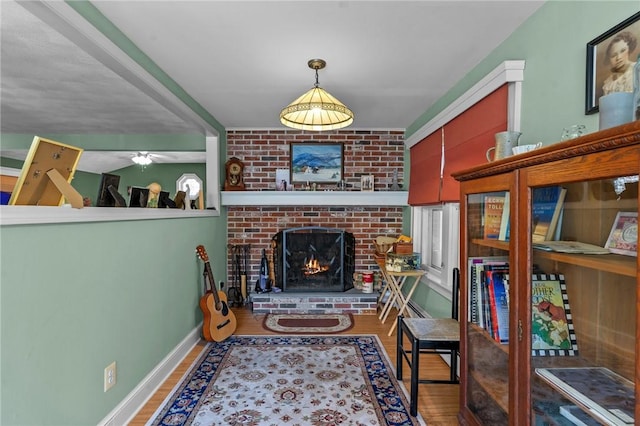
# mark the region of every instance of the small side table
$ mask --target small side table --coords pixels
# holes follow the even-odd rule
[[[388,282],[385,288],[389,288],[390,292],[389,298],[383,307],[380,316],[382,323],[386,321],[392,306],[397,302],[398,310],[396,318],[406,313],[410,317],[410,311],[406,311],[409,302],[415,290],[420,282],[420,278],[427,272],[423,270],[411,270],[400,272],[389,271],[385,269],[383,273]],[[415,278],[406,296],[403,294],[402,289],[409,277]],[[394,321],[387,336],[392,336],[398,321]]]

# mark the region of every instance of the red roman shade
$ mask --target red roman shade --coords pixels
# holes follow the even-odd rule
[[[410,182],[408,198],[409,205],[422,205],[435,203],[439,200],[441,185],[442,134],[441,128],[410,148]]]
[[[444,125],[442,129],[435,132],[415,145],[410,150],[411,171],[410,176],[409,205],[421,205],[459,201],[459,183],[451,177],[452,173],[487,162],[486,150],[495,145],[495,133],[506,130],[508,125],[508,85],[505,84]],[[444,147],[442,179],[440,181],[440,166],[434,163],[436,157],[440,157],[441,143]],[[438,182],[434,182],[436,168]],[[434,153],[437,145],[438,153]]]
[[[459,201],[459,182],[451,177],[451,173],[487,162],[486,150],[495,145],[495,133],[507,130],[508,112],[508,85],[503,85],[444,126],[445,141],[444,148],[444,158],[443,187],[441,197],[441,202]]]

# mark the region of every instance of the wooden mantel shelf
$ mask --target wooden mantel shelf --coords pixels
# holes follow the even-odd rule
[[[377,191],[371,192],[361,191],[293,191],[289,192],[281,191],[221,191],[221,205],[226,206],[408,206],[408,191]]]

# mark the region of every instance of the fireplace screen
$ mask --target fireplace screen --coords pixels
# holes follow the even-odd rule
[[[276,285],[286,292],[299,292],[303,291],[314,292],[342,292],[353,288],[353,274],[355,270],[355,239],[353,234],[335,228],[306,227],[287,229],[279,232],[273,237],[274,243],[274,264]]]

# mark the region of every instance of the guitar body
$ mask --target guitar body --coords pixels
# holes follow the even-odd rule
[[[219,304],[213,309],[208,330],[212,340],[219,342],[225,340],[232,335],[235,331],[237,324],[235,316],[227,304],[227,297],[225,293],[221,291],[217,291]]]
[[[231,336],[235,331],[237,324],[235,316],[227,304],[227,297],[225,293],[216,289],[215,283],[209,262],[208,256],[203,246],[199,245],[196,250],[201,260],[205,262],[205,293],[201,298],[199,303],[203,314],[203,338],[208,341],[215,341],[219,342],[224,340]],[[207,288],[206,283],[207,279],[210,284],[210,288]]]
[[[215,302],[213,294],[208,290],[200,299],[199,304],[201,310],[203,314],[203,319],[202,334],[204,339],[208,341],[212,341],[213,340],[212,336],[210,332],[212,325],[212,313],[215,309]]]

